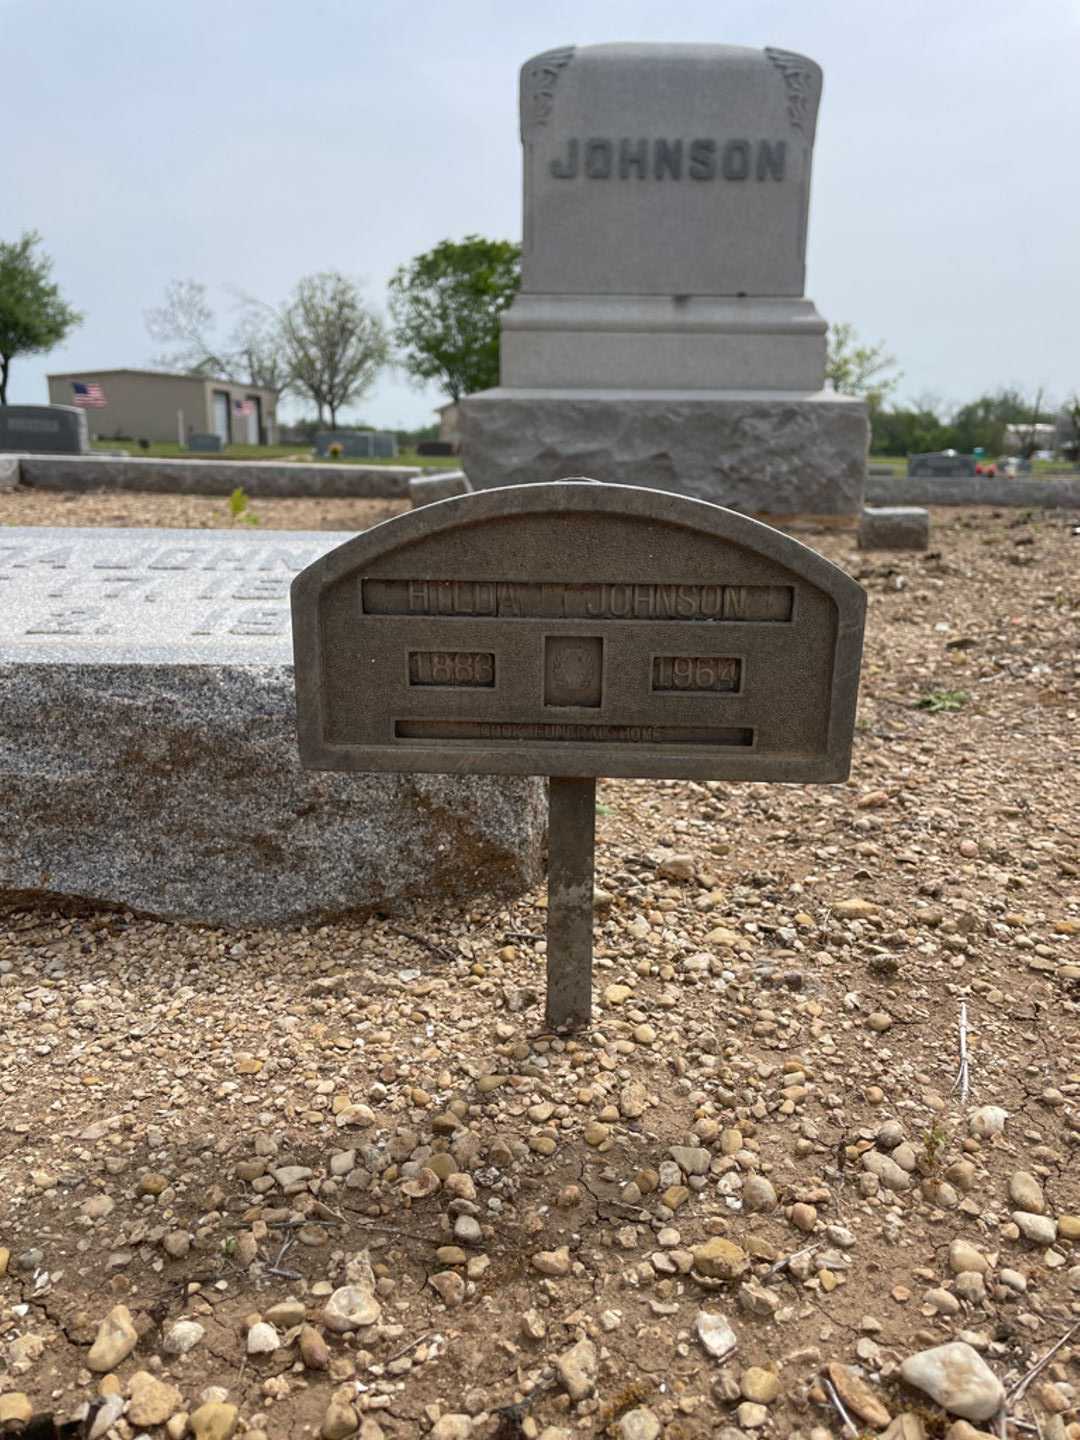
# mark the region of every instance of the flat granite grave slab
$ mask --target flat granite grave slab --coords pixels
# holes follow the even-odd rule
[[[301,769],[297,751],[289,592],[294,574],[349,537],[343,532],[267,532],[11,527],[0,536],[0,893],[76,897],[176,919],[245,926],[305,921],[394,906],[413,897],[515,893],[539,879],[545,830],[544,782],[530,778],[318,774]]]

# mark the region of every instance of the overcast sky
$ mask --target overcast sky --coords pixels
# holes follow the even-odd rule
[[[851,321],[864,339],[885,341],[902,368],[905,398],[932,393],[954,403],[1001,384],[1046,388],[1057,400],[1080,386],[1080,151],[1080,0],[681,0],[552,0],[529,6],[501,0],[172,0],[0,0],[0,57],[6,140],[0,150],[0,238],[12,240],[26,227],[41,231],[64,293],[87,317],[64,348],[14,364],[10,401],[46,402],[45,371],[145,365],[154,351],[143,318],[175,277],[204,280],[227,321],[230,286],[276,302],[307,272],[336,268],[363,280],[371,303],[384,307],[386,280],[396,266],[447,236],[520,237],[520,153],[517,130],[517,70],[528,56],[556,46],[627,40],[716,42],[799,50],[821,63],[825,77],[814,162],[806,291],[827,319]],[[379,426],[425,424],[440,396],[390,371],[357,410]]]

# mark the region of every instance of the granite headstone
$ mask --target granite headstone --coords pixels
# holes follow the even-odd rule
[[[578,466],[611,483],[631,481],[765,513],[855,514],[860,509],[869,429],[863,403],[824,390],[826,323],[803,293],[811,164],[822,75],[815,61],[788,51],[711,45],[615,44],[547,51],[522,67],[520,101],[524,170],[522,289],[502,316],[500,386],[462,401],[463,465],[476,487],[554,479]]]
[[[321,457],[370,458],[374,457],[373,433],[368,431],[355,432],[349,431],[326,431],[316,433],[315,444],[316,453]]]
[[[914,454],[908,457],[907,473],[909,477],[939,477],[970,476],[975,474],[977,462],[975,456],[962,454],[952,450]]]
[[[540,781],[488,777],[316,776],[301,769],[296,753],[288,584],[298,571],[348,538],[346,534],[13,527],[0,535],[0,891],[77,896],[163,916],[217,925],[259,925],[304,921],[395,905],[421,895],[516,892],[539,877],[544,829],[543,787]]]
[[[56,405],[0,405],[0,451],[57,454],[87,454],[90,450],[86,412],[78,407]]]

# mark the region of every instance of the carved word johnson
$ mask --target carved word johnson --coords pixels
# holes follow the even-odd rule
[[[678,139],[644,139],[572,138],[564,142],[562,153],[550,161],[549,170],[554,178],[572,180],[581,176],[591,180],[636,179],[713,181],[719,178],[731,181],[781,181],[785,178],[787,151],[786,141],[731,139],[722,143],[712,138]]]

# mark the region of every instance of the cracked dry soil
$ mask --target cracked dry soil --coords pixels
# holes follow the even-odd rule
[[[454,908],[435,899],[406,915],[303,930],[227,932],[69,906],[3,909],[0,928],[0,1416],[71,1415],[116,1395],[72,1434],[115,1416],[111,1435],[450,1437],[826,1436],[845,1432],[821,1376],[837,1362],[885,1409],[855,1425],[905,1436],[971,1435],[898,1374],[907,1355],[956,1338],[970,1342],[1008,1389],[1080,1319],[1080,709],[1076,516],[935,511],[930,555],[859,555],[847,534],[804,536],[867,585],[870,609],[852,780],[830,787],[602,781],[598,816],[595,1003],[592,1030],[565,1042],[542,1035],[544,893]],[[0,496],[0,520],[17,523],[227,524],[225,502],[194,497]],[[1080,1329],[1010,1406],[1009,1435],[1080,1436]],[[264,526],[351,528],[395,510],[353,502],[257,501]],[[130,1312],[134,1346],[105,1374],[86,1367],[102,1319],[118,1305]],[[738,1349],[718,1361],[699,1337],[700,1311],[726,1316]],[[369,1325],[334,1324],[335,1292],[348,1283],[379,1313]],[[966,1007],[971,1095],[956,1092],[961,1007]],[[743,1274],[715,1274],[716,1240],[737,1245]],[[132,1399],[136,1372],[162,1382],[159,1409]],[[203,1330],[186,1355],[170,1353],[179,1320]],[[247,1353],[259,1318],[273,1326],[267,1352]],[[915,707],[945,693],[966,695],[956,710]],[[1042,1199],[1041,1230],[1016,1198]]]

